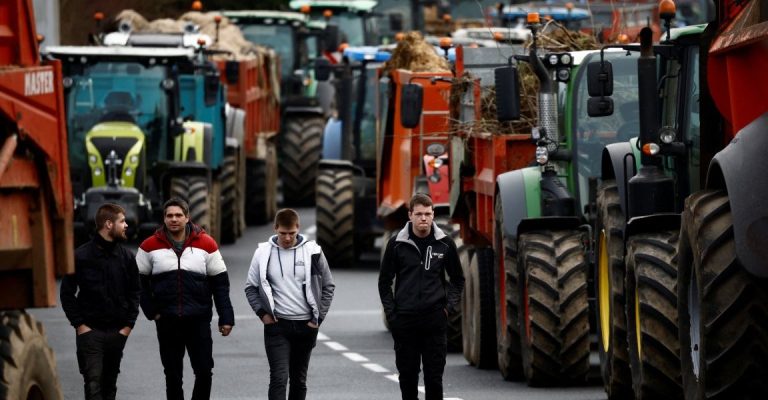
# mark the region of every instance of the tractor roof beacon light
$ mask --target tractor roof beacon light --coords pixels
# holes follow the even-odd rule
[[[203,5],[201,1],[197,0],[192,2],[191,9],[194,11],[202,11],[203,7]]]
[[[448,55],[450,48],[451,48],[453,43],[451,38],[449,37],[441,37],[439,41],[439,47],[443,50],[445,54],[445,58],[448,59]]]
[[[662,0],[659,4],[659,14],[660,18],[664,20],[664,24],[667,31],[667,41],[671,40],[671,20],[675,17],[676,13],[676,6],[673,0]]]
[[[305,4],[300,7],[300,12],[303,14],[309,14],[311,10],[311,6],[309,4]]]
[[[325,9],[323,13],[323,17],[327,20],[326,21],[330,20],[333,15],[333,11],[329,9]]]
[[[404,40],[405,38],[405,33],[401,32],[397,32],[394,37],[394,38],[396,42],[400,42]]]

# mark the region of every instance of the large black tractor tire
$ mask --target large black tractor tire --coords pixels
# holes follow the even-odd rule
[[[505,380],[520,380],[524,378],[520,346],[518,277],[517,266],[517,252],[510,240],[504,233],[502,228],[504,224],[501,202],[497,199],[495,207],[496,228],[494,249],[496,257],[494,271],[495,282],[496,328],[498,360],[498,367]],[[504,290],[502,294],[502,285]]]
[[[316,210],[317,242],[322,248],[331,268],[349,268],[354,266],[356,260],[355,237],[355,197],[354,193],[353,172],[345,169],[321,168],[318,172],[316,188]]]
[[[42,324],[34,319],[31,315],[20,311],[2,311],[0,315],[0,399],[23,399],[58,400],[63,398],[56,367],[55,354],[48,344]]]
[[[448,317],[447,332],[447,347],[449,352],[461,352],[463,347],[462,338],[462,315],[460,307],[459,311],[454,313],[449,313]],[[454,241],[459,252],[462,252],[462,247],[466,247],[460,236],[460,229],[458,225],[450,223],[449,218],[440,216],[435,218],[435,222],[441,230]],[[449,280],[447,273],[446,274],[446,280]]]
[[[472,365],[482,369],[491,369],[497,367],[497,361],[494,294],[493,269],[493,261],[494,257],[492,248],[478,248],[470,258],[469,267],[469,278],[465,284],[465,303],[462,309],[462,315],[467,316],[462,321],[462,331],[465,356]]]
[[[221,202],[219,207],[221,215],[221,243],[227,244],[234,243],[239,235],[238,230],[239,217],[238,213],[239,209],[239,204],[237,182],[237,162],[235,154],[227,154],[224,159],[221,171],[218,178],[221,185]]]
[[[315,182],[318,165],[321,155],[322,137],[325,123],[324,118],[317,116],[302,117],[298,116],[288,120],[282,137],[280,173],[283,184],[284,204],[291,206],[312,206],[315,199]]]
[[[677,246],[679,230],[654,233],[646,233],[633,236],[627,240],[626,273],[626,304],[629,353],[633,387],[636,399],[681,399],[679,345],[677,319]]]
[[[261,225],[271,223],[276,212],[277,192],[277,174],[276,170],[277,166],[273,146],[269,145],[271,150],[268,149],[266,159],[248,159],[246,162],[246,185],[245,214],[246,224],[250,226],[255,225]]]
[[[618,189],[615,180],[605,180],[598,189],[597,204],[597,227],[595,231],[596,256],[594,278],[596,286],[596,319],[601,374],[605,390],[609,399],[628,399],[633,397],[627,339],[624,284],[625,280],[625,264],[624,259],[625,245],[624,240],[625,218],[621,207]]]
[[[213,198],[218,195],[213,188],[209,189],[207,177],[203,176],[192,176],[176,176],[171,179],[170,186],[170,193],[171,197],[176,197],[186,200],[189,206],[189,217],[190,221],[201,226],[209,233],[217,227],[212,226],[215,220],[211,214],[211,205]]]
[[[569,384],[585,384],[589,368],[590,342],[589,338],[588,265],[582,243],[584,234],[579,231],[541,231],[526,233],[520,236],[518,244],[519,253],[518,266],[521,313],[520,324],[522,364],[527,383],[531,386],[549,386]]]
[[[737,258],[733,232],[733,219],[727,193],[720,191],[704,191],[693,194],[686,200],[679,246],[678,305],[682,377],[685,398],[694,400],[713,399],[768,399],[768,280],[754,276],[747,272]]]

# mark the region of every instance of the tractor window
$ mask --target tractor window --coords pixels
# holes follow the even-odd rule
[[[573,131],[576,135],[577,141],[573,144],[577,158],[578,182],[581,199],[587,199],[588,183],[589,177],[600,177],[602,151],[605,145],[617,142],[624,142],[639,135],[638,81],[637,76],[637,53],[628,56],[625,52],[606,52],[604,57],[612,62],[614,78],[614,88],[613,92],[614,112],[611,116],[603,117],[592,117],[588,116],[586,107],[588,98],[586,66],[589,62],[599,60],[599,53],[595,53],[589,56],[583,61],[575,79],[573,91],[576,97],[573,106]]]
[[[363,105],[360,129],[360,144],[359,155],[362,160],[376,160],[376,122],[377,90],[378,82],[376,69],[381,64],[368,64],[366,67],[365,82],[359,83],[366,85],[365,99]]]
[[[686,118],[683,123],[682,130],[683,136],[686,141],[693,143],[689,160],[689,176],[696,177],[700,176],[700,114],[699,61],[699,46],[691,46],[687,57],[688,61],[687,66],[688,70],[685,97],[684,101]],[[698,190],[698,183],[694,179],[691,191]]]
[[[293,29],[288,25],[264,25],[252,24],[250,25],[242,25],[240,26],[246,39],[253,43],[274,49],[278,54],[280,58],[281,70],[281,74],[284,79],[292,74],[295,67],[295,55],[296,43],[294,38]]]
[[[149,146],[156,143],[154,154],[147,154],[150,160],[156,159],[159,151],[164,151],[163,143],[160,139],[165,136],[168,125],[168,97],[160,85],[165,76],[165,68],[157,66],[147,67],[137,63],[103,62],[85,67],[82,74],[70,76],[74,82],[66,94],[68,142],[70,151],[70,162],[74,172],[88,169],[85,141],[86,135],[100,124],[120,122],[124,125],[100,125],[112,130],[117,134],[129,132],[134,127],[138,127],[147,138]],[[152,138],[158,139],[155,143]]]
[[[365,18],[362,16],[355,13],[337,10],[334,10],[334,14],[328,22],[338,26],[342,32],[342,36],[341,40],[353,47],[366,45],[368,41],[366,37]],[[312,19],[323,20],[322,9],[319,15],[312,14]]]

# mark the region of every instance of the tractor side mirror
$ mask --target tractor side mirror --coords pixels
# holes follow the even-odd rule
[[[401,32],[403,29],[403,14],[399,13],[393,13],[389,14],[389,30],[392,32]]]
[[[209,107],[217,103],[220,87],[219,75],[210,73],[205,75],[204,80],[204,95],[205,105]]]
[[[613,81],[612,64],[608,61],[601,62],[597,61],[588,63],[588,92],[590,97],[601,96],[611,96],[613,91]]]
[[[337,51],[340,43],[340,33],[338,25],[328,24],[323,31],[322,37],[325,51],[333,53]]]
[[[227,61],[225,65],[225,70],[226,80],[228,84],[237,84],[239,81],[239,73],[240,61]]]
[[[590,97],[587,104],[587,112],[590,117],[601,117],[613,115],[614,110],[614,105],[613,101],[610,97],[613,91],[613,79],[612,64],[607,61],[600,62],[596,61],[589,63],[587,67],[588,89],[588,93]]]
[[[513,121],[520,119],[520,97],[519,76],[517,68],[511,65],[506,67],[496,68],[494,72],[496,92],[496,97],[497,119],[501,122]]]
[[[612,115],[614,111],[614,104],[613,100],[609,97],[601,97],[593,97],[588,99],[587,104],[587,108],[588,116],[593,117],[603,117]]]
[[[419,124],[421,118],[423,103],[423,89],[422,85],[409,83],[402,87],[400,108],[401,124],[403,127],[411,129],[415,127]]]
[[[328,81],[330,78],[332,68],[330,64],[330,61],[324,58],[316,58],[314,64],[315,62],[315,79],[318,81]]]

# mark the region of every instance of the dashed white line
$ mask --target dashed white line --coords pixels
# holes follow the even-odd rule
[[[317,340],[322,341],[327,341],[331,339],[326,335],[321,332],[319,332],[317,336]]]
[[[337,351],[346,351],[349,349],[348,348],[341,344],[337,342],[329,341],[323,343],[331,349]]]
[[[371,371],[377,373],[386,373],[390,372],[389,370],[378,364],[372,363],[364,363],[366,364],[362,364],[362,366]]]
[[[363,356],[358,353],[350,352],[349,352],[342,353],[343,356],[354,362],[365,362],[369,361],[369,359]]]

